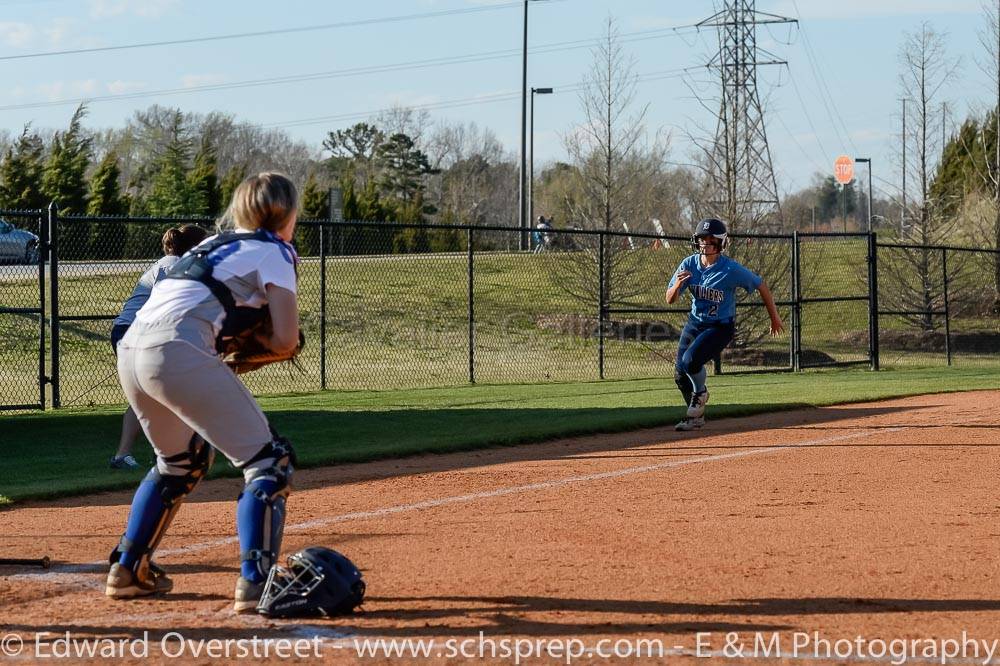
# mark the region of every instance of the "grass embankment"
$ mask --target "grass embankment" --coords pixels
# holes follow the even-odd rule
[[[327,297],[328,388],[349,389],[460,385],[468,381],[467,256],[457,255],[396,255],[388,257],[331,257],[328,264]],[[597,277],[584,253],[516,254],[477,254],[474,283],[476,380],[485,383],[597,380],[597,341],[586,328],[596,317],[596,308],[566,293]],[[107,339],[109,321],[66,321],[61,342],[61,383],[63,404],[77,405],[117,403],[122,400]],[[802,243],[802,292],[805,297],[859,296],[866,293],[865,243],[856,239]],[[803,305],[803,349],[817,350],[838,361],[866,359],[867,302],[840,302]],[[319,265],[308,259],[300,270],[300,306],[308,343],[302,359],[303,374],[268,369],[250,377],[250,385],[257,393],[276,393],[319,389]],[[38,328],[27,316],[0,316],[1,403],[24,404],[36,395]],[[73,276],[77,268],[68,264],[59,286],[62,315],[116,314],[145,265],[138,263],[115,275]],[[637,249],[621,269],[612,292],[633,306],[661,306],[666,279],[689,249],[681,243],[662,250]],[[675,340],[651,343],[610,339],[605,346],[605,376],[611,380],[669,375]],[[28,280],[0,280],[4,306],[29,308],[37,300],[37,285]],[[943,354],[901,352],[883,346],[884,365],[930,365],[944,362]],[[779,276],[767,276],[778,299],[788,298],[789,287],[785,251],[777,247],[757,263],[770,259]],[[683,325],[684,314],[612,315],[615,320],[664,321],[676,329]],[[780,365],[790,343],[787,337],[762,342]],[[952,332],[997,326],[995,322],[953,318]],[[1000,365],[1000,358],[966,356],[957,362]],[[899,318],[883,317],[884,331],[904,327]],[[952,298],[974,291],[955,283]],[[789,308],[781,308],[787,323]]]

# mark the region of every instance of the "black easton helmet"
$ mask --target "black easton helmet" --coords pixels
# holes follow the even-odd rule
[[[702,220],[696,225],[694,233],[692,236],[692,245],[697,251],[698,247],[698,240],[701,238],[714,238],[720,253],[728,247],[728,230],[726,225],[722,220],[715,218],[707,218]]]
[[[287,568],[276,565],[272,567],[256,610],[262,614],[271,617],[322,616],[326,617],[349,614],[362,603],[366,586],[361,573],[349,559],[336,551],[323,547],[313,546],[292,554],[287,559]]]

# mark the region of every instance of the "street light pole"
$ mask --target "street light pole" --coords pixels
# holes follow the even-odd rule
[[[525,179],[526,165],[526,131],[527,99],[527,53],[528,31],[528,8],[529,0],[524,0],[523,15],[522,73],[521,118],[521,141],[519,183],[519,226],[521,230],[519,245],[522,251],[528,251],[528,241],[526,213]]]
[[[533,209],[534,181],[534,99],[536,94],[550,94],[554,91],[552,87],[539,88],[531,87],[531,94],[530,131],[529,130],[530,142],[529,192],[528,219],[529,225],[533,223],[534,217]]]
[[[870,158],[854,158],[855,163],[864,163],[867,165],[868,175],[868,232],[871,233],[873,226],[873,214],[872,203],[873,199],[872,186],[872,167]]]

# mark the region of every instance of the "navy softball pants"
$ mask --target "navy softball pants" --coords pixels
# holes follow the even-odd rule
[[[733,322],[721,323],[707,323],[689,319],[680,336],[676,362],[676,370],[679,375],[687,375],[691,380],[695,391],[704,389],[696,384],[704,383],[704,367],[706,363],[717,356],[730,342],[733,338],[735,328]]]

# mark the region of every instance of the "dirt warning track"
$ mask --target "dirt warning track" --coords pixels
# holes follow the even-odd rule
[[[470,653],[509,637],[552,643],[573,639],[591,650],[578,661],[600,660],[592,649],[622,639],[659,641],[667,652],[654,661],[706,663],[693,657],[697,650],[722,658],[728,632],[752,642],[756,633],[781,645],[779,661],[798,662],[790,650],[795,635],[864,640],[1000,639],[1000,418],[1000,392],[981,392],[930,396],[712,422],[700,433],[676,433],[667,428],[569,439],[543,444],[297,472],[283,552],[319,544],[345,552],[363,569],[369,588],[363,614],[334,620],[277,621],[233,615],[229,608],[238,571],[234,512],[239,480],[204,483],[183,507],[157,557],[175,580],[174,592],[162,598],[118,602],[103,598],[104,561],[122,529],[131,493],[111,493],[18,506],[0,513],[0,557],[51,556],[50,570],[0,566],[0,633],[24,639],[22,658],[32,658],[37,632],[46,632],[43,648],[70,631],[74,639],[148,639],[150,658],[166,660],[157,641],[172,631],[188,640],[317,639],[326,660],[355,660],[357,641],[382,638],[436,641],[432,659],[462,656],[441,651],[445,640],[464,641]],[[774,658],[774,650],[742,657]],[[189,662],[209,660],[187,652]]]

